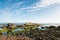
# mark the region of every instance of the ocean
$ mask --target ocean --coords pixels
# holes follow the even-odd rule
[[[40,26],[46,27],[44,26],[60,26],[60,24],[58,23],[42,23],[40,24],[39,22]],[[0,23],[0,28],[1,26],[5,26],[9,23]],[[18,25],[22,25],[26,23],[13,23],[11,24]]]

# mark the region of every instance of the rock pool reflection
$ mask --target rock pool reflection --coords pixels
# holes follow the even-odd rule
[[[13,30],[15,31],[13,32],[22,31],[24,30],[24,28],[18,28]]]

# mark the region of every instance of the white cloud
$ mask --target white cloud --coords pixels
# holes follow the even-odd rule
[[[26,9],[35,9],[45,7],[47,7],[54,4],[60,4],[60,0],[42,0],[34,4],[33,5],[33,6],[25,8]]]
[[[60,3],[60,0],[42,0],[42,2],[37,3],[37,7],[45,7],[56,3]]]
[[[31,7],[19,8],[22,3],[22,2],[16,3],[12,5],[12,7],[11,8],[7,8],[3,10],[2,11],[4,15],[3,16],[4,16],[4,18],[6,18],[6,21],[7,19],[11,19],[12,16],[15,16],[13,14],[15,14],[16,13],[18,16],[20,13],[22,13],[23,10],[26,10],[32,13],[31,14],[27,14],[27,15],[22,15],[24,17],[28,15],[29,16],[33,15],[34,14],[35,14],[34,11],[40,10],[41,8],[43,8],[43,7],[47,7],[54,4],[60,4],[60,0],[42,0],[34,4],[33,3]],[[59,22],[60,18],[58,18],[56,17],[57,14],[55,13],[56,14],[53,18],[52,17],[49,17],[50,19],[47,19],[47,21],[44,21],[44,19],[41,20],[41,22],[45,22],[46,23],[46,22],[49,22],[51,20],[52,22],[55,22],[56,21],[56,22]],[[13,8],[19,8],[19,9],[16,9],[17,10],[11,11]],[[39,22],[40,21],[40,19],[37,19],[36,22]],[[32,22],[35,22],[33,19]],[[60,17],[58,16],[58,17]],[[54,21],[54,20],[56,20]],[[54,15],[54,14],[53,14]],[[58,14],[59,15],[59,14]],[[58,20],[59,19],[59,20]]]
[[[34,8],[39,7],[37,8],[42,7],[46,7],[56,3],[60,4],[60,0],[42,0],[42,1],[35,4],[37,6]]]
[[[22,13],[23,10],[27,10],[29,12],[33,12],[39,10],[44,7],[47,7],[51,5],[56,3],[60,4],[60,0],[42,0],[34,4],[31,5],[33,6],[22,8],[24,7],[20,8],[19,9],[20,5],[24,2],[19,2],[12,5],[11,8],[6,8],[3,10],[1,11],[5,14],[10,13],[11,14],[15,13],[18,14]],[[10,11],[14,8],[19,8],[17,11],[17,9],[13,11]],[[24,5],[23,4],[23,6],[24,6]]]
[[[37,10],[39,10],[44,7],[47,7],[51,5],[56,3],[60,4],[60,0],[40,0],[40,1],[33,4],[31,5],[33,6],[22,8],[24,7],[20,8],[19,9],[20,5],[24,2],[19,2],[12,5],[11,8],[6,9],[8,13],[11,9],[15,8],[13,9],[19,8],[17,12],[17,10],[15,10],[18,15],[20,13],[18,11],[22,12],[20,11],[25,10],[27,10],[29,12],[33,12]],[[24,6],[24,5],[23,4],[23,6]]]
[[[34,9],[40,9],[40,8],[49,6],[53,4],[57,4],[55,3],[60,4],[60,0],[39,0],[41,1],[31,4],[30,8],[29,6],[24,8],[25,5],[21,6],[23,7],[19,9],[22,10],[26,10],[24,9],[30,10],[34,10],[32,9],[36,10]],[[23,2],[19,2],[14,4],[10,7],[12,8],[8,8],[9,10],[13,8],[19,8],[21,4],[25,3]]]
[[[23,2],[20,2],[13,4],[11,8],[11,9],[14,8],[19,8],[20,6]]]

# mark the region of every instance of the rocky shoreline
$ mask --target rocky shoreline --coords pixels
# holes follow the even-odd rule
[[[8,36],[4,35],[0,35],[0,40],[32,40],[32,39],[21,35],[17,36],[12,35]]]
[[[48,26],[50,27],[47,26],[38,28],[39,25],[38,24],[34,24],[28,23],[29,24],[20,25],[18,26],[17,24],[17,26],[13,24],[7,24],[7,26],[0,27],[3,29],[1,30],[0,31],[0,40],[60,40],[60,26],[55,27],[57,26]],[[22,30],[17,30],[17,29],[21,29]]]

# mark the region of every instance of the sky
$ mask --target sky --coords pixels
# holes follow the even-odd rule
[[[0,22],[5,23],[22,23],[27,22],[40,23],[60,23],[60,0],[0,0]]]

